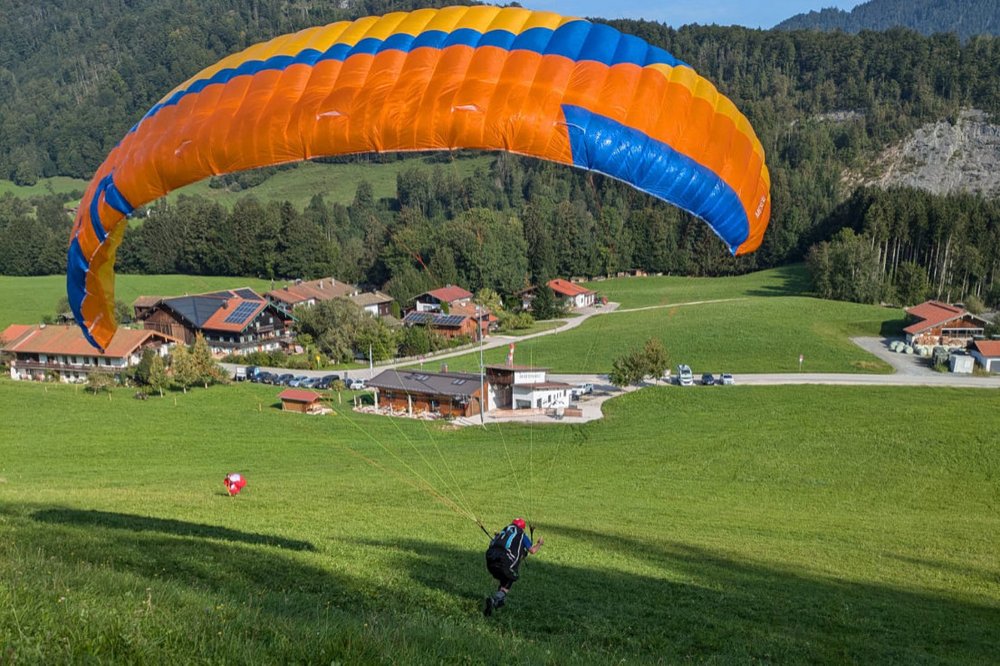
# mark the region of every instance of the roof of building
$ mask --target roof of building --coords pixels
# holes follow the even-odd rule
[[[175,338],[155,331],[118,328],[105,352],[100,352],[88,342],[78,326],[47,325],[27,326],[14,325],[9,327],[0,335],[6,342],[3,347],[5,351],[13,353],[39,353],[55,355],[65,355],[112,358],[123,358],[128,356],[150,339],[158,339],[165,342],[178,342]]]
[[[972,344],[984,357],[1000,357],[1000,340],[977,340]]]
[[[932,300],[907,309],[905,312],[921,320],[903,329],[908,334],[918,334],[929,329],[937,327],[954,320],[968,316],[985,323],[983,319],[966,311],[962,308],[941,302]]]
[[[431,296],[439,301],[451,303],[456,301],[470,299],[474,296],[472,293],[460,287],[452,285],[451,285],[426,292],[417,296],[414,300],[418,300],[423,296]]]
[[[33,325],[24,325],[14,324],[7,327],[4,331],[0,332],[0,343],[8,344],[19,338],[34,327]]]
[[[466,304],[459,304],[455,305],[450,308],[450,314],[455,315],[463,315],[478,319],[481,315],[485,321],[491,321],[496,319],[488,308],[471,303]]]
[[[585,288],[566,280],[557,278],[549,281],[547,284],[552,291],[560,295],[568,297],[574,297],[580,295],[596,293],[591,290]]]
[[[480,375],[476,374],[453,372],[444,372],[438,373],[418,371],[403,371],[389,368],[367,382],[367,386],[387,390],[394,390],[417,394],[444,395],[459,397],[469,397],[480,391],[481,381]]]
[[[240,290],[215,292],[191,296],[163,299],[160,303],[175,313],[194,328],[235,332],[241,331],[268,306],[268,302],[251,289],[238,289]]]
[[[515,365],[511,366],[504,364],[496,364],[494,365],[486,365],[485,368],[487,369],[517,372],[547,372],[549,368],[531,366]]]
[[[573,387],[569,384],[557,382],[539,382],[541,383],[525,384],[515,384],[513,388],[517,389],[548,390],[552,390],[569,389]]]
[[[373,292],[369,292],[359,293],[350,297],[353,302],[362,307],[392,302],[393,298],[379,291],[375,291]]]
[[[434,312],[420,312],[414,311],[407,314],[403,320],[403,324],[416,325],[429,325],[437,327],[450,328],[456,328],[460,327],[470,318],[465,315],[457,314],[446,314]]]
[[[358,286],[338,280],[332,277],[328,277],[316,280],[297,282],[278,289],[267,292],[265,296],[293,306],[313,300],[318,302],[338,298],[348,298],[358,293]]]
[[[160,296],[149,296],[143,295],[136,298],[132,303],[133,307],[152,307],[159,303],[164,298]]]
[[[312,403],[322,398],[321,394],[312,391],[290,388],[281,392],[278,397],[284,401],[306,403]]]

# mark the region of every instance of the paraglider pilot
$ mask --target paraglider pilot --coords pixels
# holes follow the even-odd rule
[[[235,496],[243,489],[246,484],[246,480],[240,473],[229,473],[224,479],[224,484],[230,496]]]
[[[515,518],[509,525],[493,537],[486,552],[486,562],[488,571],[499,583],[499,589],[485,600],[484,615],[489,616],[497,609],[504,605],[506,596],[511,587],[518,578],[521,561],[529,555],[537,553],[544,543],[544,539],[539,538],[538,543],[533,545],[530,536],[525,533],[526,524],[523,518]]]

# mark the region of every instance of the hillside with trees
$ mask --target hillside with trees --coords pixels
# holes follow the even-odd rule
[[[884,31],[893,28],[907,28],[925,35],[940,33],[955,33],[964,41],[975,35],[1000,35],[1000,0],[872,0],[856,6],[850,12],[835,8],[827,8],[794,16],[777,25],[776,29],[789,30],[839,30],[850,33],[857,33],[863,30]]]
[[[652,21],[612,21],[613,26],[674,52],[711,80],[746,113],[765,146],[772,178],[773,220],[759,252],[733,259],[705,223],[610,178],[502,153],[470,175],[453,167],[460,155],[439,154],[428,167],[399,170],[394,197],[376,198],[369,183],[363,181],[349,205],[328,201],[319,190],[304,209],[254,197],[254,184],[269,177],[267,172],[243,179],[246,197],[230,209],[193,197],[141,210],[126,233],[117,262],[121,272],[312,278],[327,275],[378,286],[402,301],[441,283],[461,283],[472,291],[487,287],[506,295],[554,276],[598,276],[628,269],[701,276],[741,273],[803,260],[847,227],[879,251],[877,294],[864,293],[864,300],[893,300],[909,290],[905,265],[918,264],[927,274],[932,296],[992,298],[1000,261],[1000,221],[993,198],[882,194],[846,183],[844,173],[861,170],[885,149],[927,124],[958,117],[966,109],[980,109],[995,121],[1000,114],[1000,39],[982,36],[963,44],[953,35],[922,36],[907,30],[853,34],[690,26],[677,30]],[[123,3],[112,10],[96,0],[36,5],[14,3],[0,23],[0,83],[9,94],[0,98],[0,177],[27,180],[53,174],[89,175],[110,147],[165,92],[200,68],[252,42],[306,25],[384,9],[372,3],[334,10],[303,3],[233,0],[204,7],[181,1]],[[57,196],[28,201],[0,197],[0,272],[17,276],[62,271],[69,220]],[[975,246],[979,259],[960,266],[956,251]],[[869,207],[893,223],[865,226]],[[928,212],[910,216],[915,200]],[[894,228],[895,237],[875,234],[883,228]]]

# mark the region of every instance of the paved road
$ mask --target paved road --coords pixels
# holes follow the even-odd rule
[[[1000,389],[1000,375],[985,377],[936,372],[919,356],[894,353],[888,347],[890,340],[881,338],[852,338],[853,342],[875,356],[889,363],[896,371],[892,374],[781,373],[773,374],[736,374],[736,383],[740,385],[801,385],[810,384],[833,385],[930,386],[935,387],[983,388]],[[605,308],[589,308],[568,319],[560,327],[520,337],[494,336],[482,344],[484,349],[506,346],[510,343],[555,334],[578,327],[591,316],[599,316],[616,312],[617,304],[610,304]],[[595,398],[583,402],[597,405],[599,419],[599,404],[622,391],[609,383],[607,375],[585,374],[551,374],[552,380],[571,384],[590,383],[595,385]],[[368,368],[336,372],[342,376],[368,379],[388,368],[411,365],[415,362],[410,359],[376,366],[373,371]],[[429,357],[425,362],[434,363],[449,358],[470,353],[470,348]],[[291,372],[308,376],[324,376],[332,371],[291,371],[278,368],[263,368],[271,372]],[[704,301],[653,306],[657,308],[669,308],[715,301]],[[593,409],[586,409],[585,420],[591,420]],[[221,364],[231,372],[235,372],[235,365]]]

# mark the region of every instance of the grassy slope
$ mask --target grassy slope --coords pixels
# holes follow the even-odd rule
[[[56,305],[65,294],[65,276],[20,277],[0,276],[0,329],[14,323],[31,324],[40,322],[43,316],[56,314]],[[116,280],[116,298],[129,304],[141,295],[157,295],[172,296],[248,286],[262,293],[271,289],[271,281],[253,278],[174,275],[144,276],[136,275],[117,275]],[[281,286],[283,282],[274,284]]]
[[[203,196],[230,208],[240,198],[252,195],[263,201],[289,201],[300,210],[307,205],[314,194],[323,194],[327,203],[350,203],[353,199],[359,183],[367,179],[372,185],[376,198],[393,197],[396,193],[396,177],[400,171],[415,166],[431,170],[436,165],[446,172],[451,172],[462,178],[471,175],[477,167],[488,168],[494,158],[488,154],[463,155],[456,156],[451,162],[437,162],[422,155],[412,156],[388,163],[324,164],[308,162],[300,163],[295,169],[279,172],[257,187],[238,192],[209,188],[207,180],[192,184],[168,195],[169,199],[174,200],[182,194]],[[86,190],[88,181],[64,177],[40,179],[36,185],[27,187],[18,186],[9,181],[0,180],[0,195],[9,192],[21,198],[28,198],[32,196]]]
[[[30,664],[83,660],[95,655],[106,661],[245,663],[491,663],[502,648],[513,662],[604,663],[627,661],[986,663],[1000,650],[996,554],[1000,539],[996,492],[1000,455],[992,437],[1000,425],[992,394],[979,391],[826,387],[739,387],[714,393],[651,389],[609,403],[607,420],[581,427],[526,426],[450,431],[432,425],[352,415],[313,419],[274,410],[274,388],[243,385],[138,402],[122,389],[109,400],[64,387],[1,382],[0,459],[0,577],[0,641],[8,656]],[[527,567],[502,616],[485,622],[478,603],[491,585],[482,565],[483,534],[414,487],[421,478],[477,511],[491,528],[519,512],[536,520],[548,545]],[[234,500],[222,495],[221,476],[234,469],[248,474],[249,490]],[[511,477],[508,456],[519,461],[518,483]]]
[[[308,162],[299,164],[296,168],[275,174],[259,186],[239,192],[231,192],[209,188],[207,180],[196,183],[168,195],[172,200],[181,194],[204,196],[230,208],[238,199],[251,195],[263,201],[289,201],[301,210],[315,194],[322,193],[326,202],[348,204],[353,200],[358,186],[363,179],[371,183],[376,198],[396,196],[396,177],[400,171],[416,166],[430,170],[436,165],[445,172],[455,172],[460,179],[468,176],[478,167],[488,167],[494,158],[490,155],[484,155],[461,156],[448,163],[436,163],[423,156],[415,156],[382,164],[321,164]]]
[[[640,346],[650,337],[661,338],[670,355],[672,364],[687,363],[697,372],[797,372],[799,353],[806,359],[802,369],[812,372],[889,372],[891,368],[856,347],[848,338],[857,335],[877,335],[897,328],[904,315],[901,311],[840,302],[824,301],[802,296],[804,280],[801,267],[787,267],[739,277],[711,279],[662,277],[621,279],[592,283],[591,287],[628,310],[597,316],[572,331],[517,343],[515,362],[547,367],[557,372],[609,372],[612,359],[628,348]],[[478,353],[449,360],[449,369],[478,371]],[[507,353],[506,347],[485,352],[486,363],[503,363]],[[718,299],[723,301],[686,305],[681,304]]]
[[[85,190],[88,183],[84,180],[60,176],[51,178],[42,179],[32,186],[17,186],[12,181],[0,180],[0,195],[10,193],[21,198],[28,198],[40,195],[68,193],[77,191],[81,192]]]

